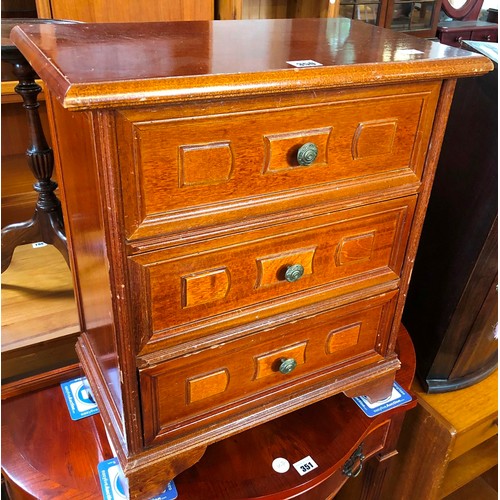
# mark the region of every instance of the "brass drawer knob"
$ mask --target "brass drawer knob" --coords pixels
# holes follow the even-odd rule
[[[307,166],[312,164],[316,159],[318,154],[318,150],[317,146],[313,143],[308,142],[310,143],[306,143],[300,147],[297,153],[297,160],[300,166]]]
[[[297,362],[295,359],[291,358],[281,358],[280,360],[279,371],[283,374],[288,374],[292,372],[296,367],[297,366]]]
[[[303,266],[299,264],[295,264],[295,265],[288,266],[285,272],[285,277],[286,281],[290,282],[294,282],[298,280],[303,276],[304,272],[304,268]]]

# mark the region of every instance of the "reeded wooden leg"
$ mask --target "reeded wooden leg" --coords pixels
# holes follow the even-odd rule
[[[6,226],[1,232],[2,242],[2,274],[10,264],[14,250],[17,246],[41,241],[55,246],[62,254],[69,266],[68,251],[60,202],[54,192],[57,187],[56,183],[51,180],[54,164],[53,153],[45,138],[38,110],[39,104],[37,98],[42,89],[35,81],[36,73],[20,53],[17,51],[2,55],[2,60],[6,60],[13,64],[15,74],[20,81],[15,90],[23,98],[23,106],[26,110],[30,137],[30,145],[26,152],[27,159],[30,169],[37,181],[34,185],[34,189],[38,192],[38,198],[36,203],[35,212],[31,220]]]

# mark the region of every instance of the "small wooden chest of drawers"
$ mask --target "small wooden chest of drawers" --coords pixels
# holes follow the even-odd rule
[[[488,42],[498,42],[498,25],[494,23],[479,21],[445,21],[438,24],[437,31],[437,36],[442,44],[458,47],[462,47],[462,42],[468,40]]]
[[[490,71],[491,63],[483,57],[343,19],[93,25],[15,28],[13,38],[46,84],[82,326],[77,350],[96,397],[113,446],[126,475],[132,499],[159,493],[169,479],[196,462],[209,444],[340,392],[380,399],[389,395],[399,363],[394,348],[415,253],[456,78]]]

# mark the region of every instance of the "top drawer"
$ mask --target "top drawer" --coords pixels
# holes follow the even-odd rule
[[[121,180],[124,191],[125,224],[128,239],[136,239],[256,217],[266,214],[324,202],[359,204],[383,191],[410,185],[416,190],[419,182],[440,86],[437,82],[411,85],[383,87],[376,89],[302,96],[249,101],[241,103],[213,103],[165,108],[161,110],[126,110],[117,114],[118,144]],[[316,152],[298,160],[299,151],[307,143],[314,143]]]

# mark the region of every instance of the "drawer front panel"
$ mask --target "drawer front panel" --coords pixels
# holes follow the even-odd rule
[[[252,406],[265,404],[267,398],[285,397],[295,390],[303,388],[336,374],[364,366],[382,359],[382,354],[389,330],[397,292],[392,292],[318,314],[306,315],[299,320],[229,342],[220,344],[196,353],[167,361],[140,371],[141,397],[143,404],[143,418],[146,442],[150,443],[157,438],[182,434],[187,431],[191,432],[199,426],[206,426]]]
[[[360,197],[366,193],[419,181],[439,85],[426,83],[423,87],[401,88],[390,94],[361,98],[343,94],[335,101],[284,108],[158,120],[156,115],[140,121],[134,116],[118,115],[120,169],[125,193],[126,228],[130,239],[153,236],[162,233],[228,222],[302,205]]]
[[[455,442],[450,457],[450,461],[460,456],[494,436],[498,434],[498,416],[496,412],[482,421],[477,423],[469,428],[457,433],[455,438]]]
[[[455,31],[453,32],[441,32],[440,39],[441,43],[452,46],[460,48],[463,40],[472,40],[472,31],[461,31],[459,32]]]
[[[498,30],[495,26],[495,29],[491,30],[492,29],[480,30],[474,30],[472,33],[471,40],[479,41],[498,42]]]
[[[142,318],[140,339],[181,336],[183,342],[189,339],[188,332],[196,330],[196,335],[206,334],[210,329],[228,327],[223,321],[230,320],[232,326],[257,319],[272,305],[279,306],[285,299],[294,307],[293,301],[304,299],[308,304],[318,299],[319,292],[325,294],[322,299],[361,289],[369,280],[371,285],[397,279],[401,268],[416,197],[409,198],[303,220],[246,235],[246,242],[241,235],[234,237],[134,256],[130,258],[130,268],[142,291],[135,305],[137,318]]]

